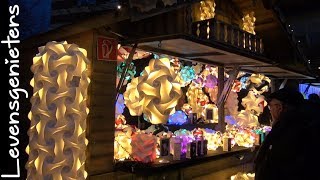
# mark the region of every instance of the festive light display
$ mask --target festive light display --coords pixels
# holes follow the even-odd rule
[[[264,81],[268,82],[269,83],[271,82],[270,78],[269,78],[266,76],[262,74],[252,74],[249,78],[249,80],[257,86],[260,86],[263,82]]]
[[[176,111],[175,113],[169,116],[168,124],[172,124],[181,125],[187,122],[187,118],[186,114],[182,111]]]
[[[153,162],[156,158],[156,154],[157,142],[156,137],[150,134],[136,134],[132,136],[131,147],[132,145],[132,157],[137,161],[139,161],[145,163]]]
[[[201,116],[202,114],[202,118],[203,116],[205,120],[208,120],[207,117],[208,110],[212,110],[213,115],[212,118],[213,119],[210,119],[209,123],[217,123],[218,121],[218,109],[216,105],[214,104],[207,104],[203,110]]]
[[[245,108],[247,110],[254,110],[256,114],[258,114],[262,113],[264,108],[267,104],[268,103],[264,100],[264,96],[260,95],[256,96],[254,95],[253,91],[249,91],[247,96],[246,97],[242,99],[242,103],[241,103]]]
[[[191,105],[187,104],[183,104],[182,108],[181,109],[186,115],[190,115],[188,114],[192,113],[192,109]]]
[[[218,82],[217,77],[211,74],[210,74],[206,76],[204,84],[205,84],[205,87],[209,88],[213,88],[217,86]]]
[[[185,129],[180,129],[174,132],[174,133],[176,137],[181,139],[181,151],[184,155],[187,151],[187,145],[188,143],[193,141],[194,139],[194,137],[191,132]]]
[[[48,42],[46,45],[39,48],[39,53],[33,59],[33,64],[31,69],[34,74],[31,84],[33,87],[33,96],[31,99],[32,107],[29,116],[31,123],[28,133],[29,137],[29,144],[27,148],[29,159],[26,165],[28,172],[27,179],[53,179],[57,180],[68,179],[85,179],[87,175],[84,164],[86,159],[85,152],[88,141],[86,138],[86,118],[89,111],[87,107],[87,91],[90,80],[88,77],[87,66],[89,62],[86,50],[81,48],[74,44],[69,44],[66,42]]]

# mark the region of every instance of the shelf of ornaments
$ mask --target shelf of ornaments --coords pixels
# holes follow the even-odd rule
[[[189,167],[194,165],[198,165],[204,163],[219,161],[220,159],[224,160],[229,158],[229,161],[225,161],[225,166],[232,165],[233,162],[240,163],[250,163],[256,151],[258,146],[248,147],[244,147],[235,145],[228,151],[224,151],[222,147],[219,147],[215,150],[208,150],[205,155],[195,155],[192,157],[186,157],[186,154],[182,154],[180,158],[175,160],[173,155],[171,153],[167,156],[161,156],[157,158],[154,162],[146,163],[136,161],[128,160],[120,161],[116,161],[115,165],[115,169],[127,172],[130,172],[138,174],[149,175],[162,171],[162,172],[170,170]]]

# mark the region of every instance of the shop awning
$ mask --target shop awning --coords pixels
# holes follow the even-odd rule
[[[121,42],[124,44],[138,43],[138,48],[147,51],[157,53],[166,54],[172,56],[178,57],[185,60],[189,60],[227,67],[239,66],[244,71],[259,73],[262,73],[270,77],[288,79],[315,79],[312,76],[306,75],[275,63],[260,54],[253,53],[219,42],[202,40],[192,36],[183,34],[179,34],[175,35],[171,35],[143,38]]]

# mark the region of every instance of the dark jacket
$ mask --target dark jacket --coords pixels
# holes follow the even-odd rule
[[[314,179],[313,177],[320,172],[314,171],[315,167],[312,166],[312,162],[318,164],[317,159],[319,155],[315,151],[316,148],[314,143],[319,142],[319,127],[320,117],[312,117],[317,114],[310,114],[317,112],[319,115],[320,110],[312,106],[306,102],[298,108],[282,114],[281,119],[275,124],[258,151],[255,161],[255,179],[260,180],[297,179],[301,180],[306,179]]]

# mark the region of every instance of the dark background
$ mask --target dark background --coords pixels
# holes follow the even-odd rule
[[[9,90],[13,88],[9,84],[9,70],[10,64],[5,64],[5,59],[11,60],[7,44],[0,44],[1,52],[0,50],[1,82],[2,93],[1,102],[1,112],[0,129],[1,133],[0,138],[2,152],[0,156],[1,161],[0,166],[0,174],[16,174],[16,159],[12,159],[9,154],[10,144],[15,142],[10,140],[9,125],[10,112],[14,112],[9,109],[9,102],[13,100],[9,97]],[[28,143],[28,138],[27,131],[29,127],[30,122],[27,117],[27,115],[30,110],[29,99],[31,94],[28,88],[29,98],[26,99],[23,93],[19,93],[20,98],[19,100],[19,117],[15,118],[19,120],[18,126],[19,128],[19,134],[17,137],[19,140],[19,144],[17,148],[19,149],[20,174],[20,178],[15,179],[26,179],[26,172],[25,166],[28,157],[25,151],[26,147]],[[9,1],[1,1],[0,10],[0,23],[1,30],[0,36],[1,40],[6,40],[9,33]],[[20,50],[19,65],[19,71],[15,68],[14,70],[19,72],[19,88],[26,89],[27,83],[28,85],[31,79],[26,79],[22,72],[30,68],[25,66],[20,58],[22,53],[19,48],[18,44],[12,44],[11,47],[16,47]],[[12,21],[19,23],[19,38],[21,42],[21,17],[19,20],[17,17]],[[19,8],[20,12],[18,16],[21,15],[21,8]]]

